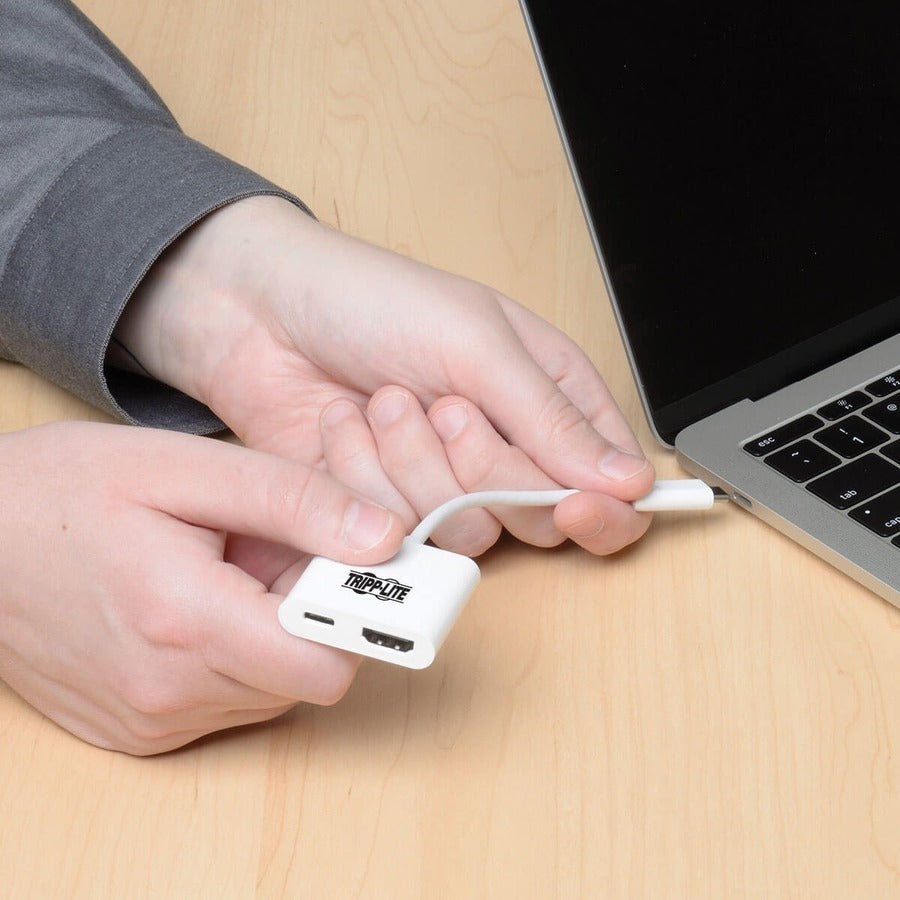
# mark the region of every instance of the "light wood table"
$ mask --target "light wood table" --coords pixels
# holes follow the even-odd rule
[[[300,708],[273,723],[223,734],[169,755],[138,759],[95,749],[67,735],[0,686],[0,897],[7,898],[678,898],[890,898],[900,896],[900,613],[733,506],[705,515],[659,515],[644,541],[616,557],[597,560],[571,546],[548,552],[506,542],[482,559],[483,581],[432,668],[417,672],[366,663],[346,698],[333,708]],[[663,477],[679,474],[671,457],[654,444],[643,419],[517,3],[510,0],[84,0],[80,5],[149,77],[188,133],[300,194],[321,218],[365,239],[491,284],[554,321],[583,345],[607,377]],[[100,416],[26,371],[0,366],[3,430],[51,419]]]

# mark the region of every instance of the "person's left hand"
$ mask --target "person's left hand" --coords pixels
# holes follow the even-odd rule
[[[251,197],[214,212],[179,239],[154,266],[118,323],[117,336],[151,374],[208,405],[245,444],[323,467],[353,489],[399,512],[411,529],[426,513],[452,496],[477,490],[569,487],[581,489],[552,510],[512,508],[462,511],[433,533],[436,544],[474,557],[496,542],[502,525],[525,542],[548,547],[570,538],[596,554],[610,554],[640,538],[652,517],[634,511],[629,503],[651,490],[655,473],[599,373],[571,339],[517,303],[481,284],[443,272],[335,231],[278,197]]]

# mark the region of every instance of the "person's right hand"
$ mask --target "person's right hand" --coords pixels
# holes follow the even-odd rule
[[[300,701],[329,705],[341,697],[354,677],[360,658],[286,633],[277,621],[277,606],[298,575],[303,552],[324,555],[355,565],[381,562],[397,552],[405,532],[399,516],[365,500],[324,473],[289,460],[211,439],[117,425],[61,423],[0,435],[2,518],[0,545],[0,677],[25,700],[72,733],[98,746],[143,755],[171,750],[211,732],[275,717]]]

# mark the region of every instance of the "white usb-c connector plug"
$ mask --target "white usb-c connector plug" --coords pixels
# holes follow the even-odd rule
[[[636,510],[653,512],[702,510],[711,508],[717,499],[727,499],[727,495],[722,491],[718,492],[704,482],[698,479],[658,480],[649,493],[631,504]]]

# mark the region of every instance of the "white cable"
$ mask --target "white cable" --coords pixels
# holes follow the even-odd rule
[[[505,490],[477,492],[458,496],[439,506],[425,517],[411,533],[407,540],[424,544],[436,528],[451,516],[460,511],[474,507],[497,506],[555,506],[565,498],[579,491],[572,489],[551,490]],[[657,481],[649,493],[632,504],[637,511],[669,511],[707,509],[712,507],[716,496],[712,488],[698,479],[675,479]]]
[[[425,517],[409,536],[413,542],[424,543],[435,529],[446,519],[460,511],[474,507],[495,506],[555,506],[564,498],[577,492],[576,490],[556,489],[558,490],[486,491],[460,495],[439,506]]]

